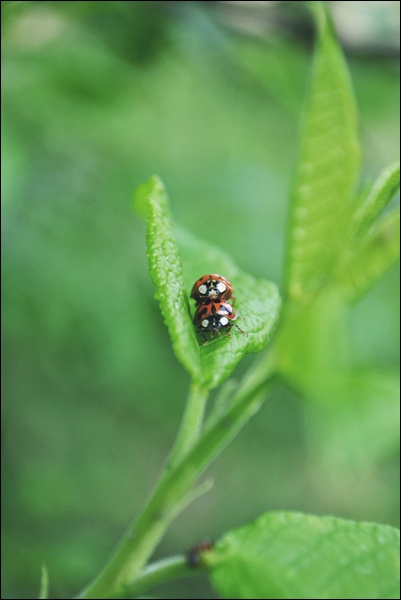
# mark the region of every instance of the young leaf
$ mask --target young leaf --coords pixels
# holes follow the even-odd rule
[[[356,109],[347,67],[331,26],[328,14],[323,2],[309,2],[318,27],[318,38],[311,83],[306,104],[298,167],[295,182],[288,244],[287,273],[287,291],[292,301],[308,301],[329,282],[332,268],[343,245],[352,208],[351,201],[359,170],[360,154],[358,141]]]
[[[218,273],[229,279],[235,289],[235,311],[239,317],[235,322],[246,334],[242,333],[234,326],[230,332],[230,338],[223,333],[221,337],[216,337],[201,346],[202,374],[202,383],[210,389],[217,387],[228,377],[236,365],[246,353],[260,352],[267,344],[279,314],[280,304],[280,298],[276,285],[265,280],[257,279],[239,269],[228,255],[218,248],[199,239],[193,235],[180,228],[177,236],[183,259],[184,280],[188,281],[188,291],[198,278],[206,273]],[[200,344],[203,341],[200,335]]]
[[[286,599],[311,599],[316,598],[335,599],[388,599],[399,598],[399,532],[392,527],[367,523],[360,523],[329,517],[320,517],[294,513],[267,513],[252,524],[226,534],[204,558],[211,570],[211,580],[223,598]]]
[[[335,274],[342,296],[348,301],[353,301],[363,294],[391,265],[399,259],[400,253],[400,211],[398,207],[382,217],[373,229],[367,232],[354,249],[346,256],[344,261],[340,262]]]
[[[190,315],[188,303],[182,272],[181,262],[173,231],[168,200],[163,183],[156,177],[152,177],[136,190],[134,201],[135,208],[142,214],[147,216],[147,238],[149,269],[150,275],[156,288],[156,297],[160,303],[160,307],[172,341],[173,348],[177,358],[184,366],[194,380],[200,379],[201,363],[199,347]]]
[[[374,183],[365,200],[356,212],[354,219],[354,228],[359,236],[367,231],[391,200],[399,188],[400,184],[400,167],[399,163],[395,163],[385,169]]]
[[[178,227],[173,231],[167,196],[163,184],[154,176],[139,188],[135,196],[135,206],[138,212],[147,215],[147,236],[149,269],[151,277],[157,289],[156,295],[172,340],[174,350],[178,359],[202,388],[212,389],[224,381],[245,354],[262,350],[267,343],[278,316],[280,305],[280,300],[277,288],[274,284],[264,280],[258,280],[238,269],[230,257],[221,250],[199,239]],[[205,273],[219,273],[227,277],[234,286],[236,299],[235,312],[239,315],[235,322],[245,333],[233,326],[229,337],[223,333],[221,337],[216,336],[202,346],[203,340],[196,332],[192,319],[195,307],[192,300],[192,317],[188,299],[193,283]],[[183,267],[176,241],[176,235],[183,255]]]
[[[400,171],[399,164],[394,164],[385,169],[372,186],[356,210],[350,223],[348,243],[346,247],[339,257],[333,275],[333,282],[344,299],[348,301],[353,301],[361,295],[399,258],[400,251],[399,208],[394,209],[383,216],[381,214],[399,188],[400,178]]]

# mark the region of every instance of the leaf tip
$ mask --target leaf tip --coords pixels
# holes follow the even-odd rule
[[[152,175],[151,177],[137,187],[134,191],[132,201],[132,205],[135,211],[142,217],[146,218],[148,214],[149,200],[154,193],[161,196],[166,194],[165,186],[161,179],[156,175]]]

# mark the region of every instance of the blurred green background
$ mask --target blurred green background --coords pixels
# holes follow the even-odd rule
[[[289,191],[296,158],[300,116],[311,62],[313,36],[310,19],[300,2],[116,2],[2,2],[3,62],[2,278],[3,320],[3,598],[36,598],[42,564],[50,570],[51,597],[70,597],[95,575],[154,483],[174,437],[184,405],[188,379],[172,353],[147,272],[144,225],[132,212],[130,201],[134,187],[156,172],[167,185],[176,221],[229,252],[243,269],[281,284]],[[216,538],[227,529],[246,523],[267,510],[286,509],[398,524],[398,428],[386,426],[398,397],[396,371],[399,362],[398,271],[393,268],[349,314],[349,346],[355,368],[379,382],[373,391],[375,409],[368,414],[374,432],[386,441],[366,454],[357,421],[342,422],[362,458],[341,452],[341,425],[335,433],[337,445],[329,444],[314,411],[291,390],[280,389],[208,472],[215,480],[214,489],[182,514],[157,551],[157,557],[181,552],[200,539]],[[372,178],[399,155],[399,2],[333,2],[333,10],[350,67],[360,112],[365,174]],[[202,577],[165,586],[159,595],[168,598],[217,597]],[[236,371],[238,378],[253,358],[249,356]]]

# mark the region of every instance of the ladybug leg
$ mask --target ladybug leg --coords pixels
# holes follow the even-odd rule
[[[205,345],[207,341],[208,343],[209,339],[207,336],[206,338],[206,335],[202,332],[204,331],[199,331],[199,332],[202,336],[205,341],[204,340]]]
[[[204,340],[202,344],[200,345],[202,346],[208,343],[209,341],[209,340],[204,334],[203,332],[202,335],[202,336]]]
[[[232,303],[231,306],[234,307],[236,299],[233,295],[231,298]]]
[[[234,323],[235,327],[243,334],[248,337],[248,334],[239,327],[238,325]]]
[[[197,330],[198,335],[201,334],[204,340],[202,344],[201,344],[202,346],[208,342],[209,340],[201,329],[202,328],[198,327]]]

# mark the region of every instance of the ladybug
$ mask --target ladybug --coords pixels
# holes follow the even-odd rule
[[[213,300],[219,298],[224,300],[233,299],[233,305],[235,301],[233,288],[230,282],[225,278],[216,274],[209,274],[203,276],[196,281],[192,289],[190,297],[196,300],[197,305],[203,303],[204,300],[211,299]]]
[[[246,335],[237,325],[232,322],[237,319],[237,315],[230,304],[221,298],[211,299],[209,298],[197,306],[194,321],[197,328],[198,332],[202,334],[205,340],[208,341],[204,334],[207,332],[211,332],[211,337],[213,337],[213,332],[217,332],[220,337],[220,329],[227,329],[226,334],[228,337],[229,335],[228,331],[235,325],[242,333]]]

